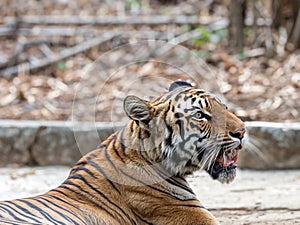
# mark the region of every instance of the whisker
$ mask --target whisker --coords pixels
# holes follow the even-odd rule
[[[223,148],[224,153],[225,152],[234,148],[235,147],[235,143],[231,143],[227,145],[223,145],[222,150]]]
[[[221,150],[220,146],[217,144],[216,143],[218,142],[212,142],[208,144],[209,146],[204,147],[205,151],[201,160],[201,169],[203,169],[211,167],[215,161],[218,155],[220,150]]]
[[[257,138],[253,137],[249,138],[249,136],[245,141],[244,143],[245,147],[246,148],[255,154],[265,162],[268,163],[270,163],[270,161],[264,154],[258,146],[259,146],[261,145],[259,144],[264,142],[264,140],[260,140]]]

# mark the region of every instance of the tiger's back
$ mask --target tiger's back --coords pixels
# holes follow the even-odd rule
[[[200,89],[195,89],[185,82],[175,82],[171,87],[169,92],[151,102],[146,101],[134,96],[128,96],[124,101],[124,109],[130,120],[124,128],[110,136],[99,148],[82,157],[72,169],[68,178],[58,187],[42,195],[36,197],[3,202],[0,203],[0,220],[8,220],[38,224],[182,224],[219,224],[210,212],[204,208],[190,188],[184,177],[200,169],[206,170],[212,177],[224,183],[233,180],[235,176],[235,166],[244,132],[244,123],[234,115],[217,99],[212,95]]]
[[[104,160],[103,156],[106,149],[102,149],[95,150],[81,159],[72,170],[68,178],[58,187],[42,195],[30,198],[19,199],[8,201],[0,202],[0,220],[11,221],[12,224],[25,224],[26,221],[29,224],[88,224],[139,224],[124,202],[124,198],[116,185],[112,185],[102,174],[99,174],[100,166],[95,166],[95,161],[87,161],[97,153],[100,161]],[[106,163],[102,163],[105,168]]]
[[[60,199],[59,195],[55,197],[48,196],[47,194],[30,198],[19,199],[8,201],[0,202],[0,224],[65,224],[87,224],[76,211],[76,203],[72,202],[66,203],[69,199],[64,197]]]

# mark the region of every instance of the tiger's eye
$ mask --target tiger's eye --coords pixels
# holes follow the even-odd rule
[[[197,112],[195,115],[195,117],[199,119],[200,118],[202,118],[202,113],[201,112]]]

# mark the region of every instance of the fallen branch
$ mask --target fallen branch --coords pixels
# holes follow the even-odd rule
[[[51,25],[112,25],[156,25],[173,24],[184,25],[188,24],[193,25],[206,25],[214,21],[208,21],[202,22],[200,17],[194,16],[170,16],[156,15],[154,16],[107,16],[103,17],[79,16],[25,16],[17,18],[21,24],[36,25],[46,24]],[[15,17],[5,17],[4,21],[11,24],[15,22]]]
[[[94,47],[102,44],[120,35],[119,33],[115,32],[111,32],[110,34],[106,34],[91,40],[88,40],[82,43],[70,48],[63,50],[56,56],[55,56],[37,61],[37,63],[35,60],[34,64],[30,62],[23,63],[18,65],[7,68],[1,71],[0,76],[7,78],[5,79],[10,79],[11,77],[19,72],[19,68],[23,68],[20,72],[24,73],[35,70],[40,69],[45,67],[59,62],[60,61],[77,54],[83,52],[84,52]]]
[[[14,50],[11,56],[4,62],[0,63],[0,69],[11,66],[17,63],[18,59],[18,55],[20,55],[24,50],[25,49],[31,46],[38,45],[45,42],[45,40],[39,39],[35,40],[32,40],[24,42],[17,42],[15,46]]]
[[[82,35],[90,32],[91,31],[90,26],[73,27],[61,26],[49,26],[45,27],[39,26],[41,27],[30,28],[20,27],[17,29],[12,25],[3,25],[5,26],[0,26],[0,36],[6,36],[15,34],[19,34],[29,36],[31,35],[36,36],[40,35],[47,36],[53,36],[57,35],[62,36],[69,36]]]
[[[244,51],[244,57],[246,58],[250,58],[257,57],[265,55],[266,51],[265,48],[254,48],[256,49],[252,49]]]
[[[11,55],[9,58],[0,63],[0,69],[1,69],[12,66],[18,63],[22,63],[19,60],[18,56],[28,48],[35,46],[41,45],[46,43],[58,45],[66,45],[67,43],[66,41],[58,40],[59,41],[48,39],[34,39],[36,40],[21,41],[16,43],[15,47]]]
[[[37,29],[29,28],[18,28],[17,30],[12,27],[10,28],[7,26],[0,27],[0,36],[5,36],[10,35],[14,32],[17,34],[27,36],[37,36],[42,35],[43,37],[48,36],[53,37],[51,36],[73,37],[79,35],[83,36],[89,35],[94,31],[91,26],[69,27],[63,25],[61,26],[49,26],[45,27],[41,26]],[[129,31],[123,28],[122,33],[122,37],[130,37],[135,36],[143,38],[147,38],[147,37],[151,38],[160,39],[168,39],[169,34],[166,34],[166,32],[163,32],[151,30],[147,30]],[[111,29],[101,29],[101,32],[105,33],[107,32],[111,32]],[[176,35],[176,30],[175,33],[172,35]]]

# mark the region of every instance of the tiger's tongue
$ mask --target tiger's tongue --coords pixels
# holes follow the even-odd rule
[[[228,155],[223,156],[225,157],[217,158],[216,162],[218,162],[222,163],[223,167],[227,167],[231,165],[236,163],[238,159],[238,154],[237,154],[232,158]]]

